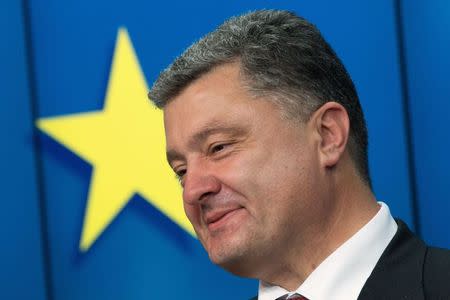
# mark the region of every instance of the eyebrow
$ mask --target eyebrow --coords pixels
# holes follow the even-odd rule
[[[181,160],[185,157],[183,155],[178,152],[174,150],[170,150],[166,152],[166,157],[167,161],[171,166],[171,162],[177,160]]]
[[[188,148],[194,148],[199,145],[203,144],[209,136],[220,133],[227,134],[235,136],[239,136],[245,134],[246,130],[240,126],[226,125],[220,122],[212,122],[202,127],[197,133],[192,136],[188,142]],[[171,161],[178,160],[183,160],[185,156],[177,151],[172,149],[167,151],[166,154],[167,160],[170,164]]]

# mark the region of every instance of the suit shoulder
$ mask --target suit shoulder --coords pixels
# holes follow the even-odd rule
[[[449,282],[450,274],[450,250],[443,249],[439,248],[429,247],[428,246],[426,254],[423,274],[424,278],[424,288],[426,295],[433,299],[448,299],[450,296],[450,286]]]

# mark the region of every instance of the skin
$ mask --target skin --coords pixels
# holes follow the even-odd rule
[[[345,110],[339,103],[329,102],[321,107],[304,123],[291,119],[287,119],[279,108],[267,99],[256,99],[241,84],[238,62],[219,66],[192,83],[166,105],[164,111],[168,162],[181,179],[185,212],[212,261],[233,273],[241,276],[257,278],[290,290],[295,290],[323,260],[371,219],[379,208],[369,188],[360,180],[346,149],[349,132],[349,119]]]

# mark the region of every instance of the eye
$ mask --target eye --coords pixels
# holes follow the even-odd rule
[[[183,178],[186,173],[186,169],[181,169],[177,170],[174,170],[174,171],[176,175],[177,180],[181,182],[182,182]]]
[[[212,153],[216,153],[221,151],[228,145],[226,144],[218,144],[216,145],[215,145],[211,147],[211,151]]]

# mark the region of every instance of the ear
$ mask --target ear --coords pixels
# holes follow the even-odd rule
[[[310,119],[311,124],[313,125],[313,130],[317,133],[320,140],[319,145],[319,158],[322,165],[329,168],[335,166],[342,156],[346,148],[349,135],[350,123],[346,109],[341,104],[334,102],[327,102],[314,112]]]

